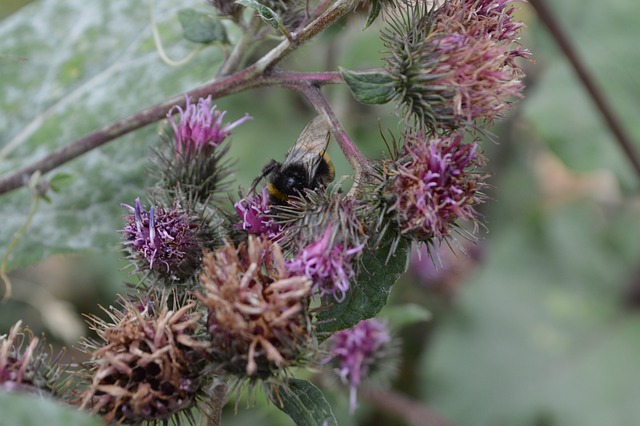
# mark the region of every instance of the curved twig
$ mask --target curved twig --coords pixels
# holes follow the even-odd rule
[[[615,137],[617,141],[627,156],[637,175],[640,177],[640,160],[634,144],[608,103],[587,68],[579,58],[569,38],[555,18],[553,14],[547,7],[543,0],[530,0],[531,4],[568,60],[599,111],[602,115],[607,125]]]
[[[370,404],[378,407],[405,420],[408,425],[415,426],[453,426],[453,424],[445,420],[428,407],[401,394],[388,390],[371,389],[364,387],[359,390],[360,394],[364,399],[368,400]]]
[[[354,170],[354,184],[349,193],[351,195],[357,191],[359,184],[364,174],[371,172],[371,165],[367,159],[354,144],[335,115],[330,105],[322,94],[318,85],[312,82],[298,80],[289,84],[290,87],[302,93],[309,101],[313,105],[317,112],[325,117],[330,125],[332,133],[345,156]]]

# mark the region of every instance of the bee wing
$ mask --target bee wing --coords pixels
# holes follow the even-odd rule
[[[289,151],[283,165],[301,163],[304,165],[310,176],[313,176],[317,167],[327,148],[330,138],[330,128],[328,123],[323,116],[317,116],[305,126],[295,144]]]

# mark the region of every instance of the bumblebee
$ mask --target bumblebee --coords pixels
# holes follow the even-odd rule
[[[289,150],[283,163],[272,160],[264,168],[254,182],[253,187],[264,177],[268,177],[267,188],[272,204],[282,204],[287,202],[291,196],[297,195],[307,189],[313,189],[326,186],[335,178],[334,168],[326,152],[330,137],[329,125],[321,115],[314,119],[303,129],[294,146]]]

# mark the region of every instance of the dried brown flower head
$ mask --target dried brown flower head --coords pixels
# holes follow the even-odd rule
[[[277,375],[283,368],[291,365],[303,358],[312,340],[308,304],[308,299],[311,293],[311,281],[303,276],[290,276],[285,267],[285,261],[279,245],[268,240],[250,236],[248,242],[240,244],[238,248],[229,244],[213,252],[205,253],[200,281],[204,292],[198,297],[208,310],[208,329],[212,345],[212,356],[226,372],[240,376],[265,379]]]
[[[194,406],[203,381],[204,351],[209,344],[198,339],[196,335],[201,314],[194,312],[195,302],[188,303],[176,310],[171,310],[165,306],[155,306],[156,301],[134,301],[122,299],[122,310],[112,309],[107,312],[112,322],[107,322],[92,316],[93,327],[101,339],[101,343],[89,341],[84,342],[93,355],[89,365],[91,386],[81,393],[81,405],[103,416],[110,423],[138,423],[142,421],[166,420],[180,411]]]

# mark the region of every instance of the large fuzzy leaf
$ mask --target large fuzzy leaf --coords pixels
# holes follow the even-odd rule
[[[10,425],[33,426],[41,425],[45,424],[49,426],[64,426],[68,425],[83,426],[99,426],[103,422],[97,417],[93,416],[86,412],[82,412],[63,403],[56,403],[54,400],[35,395],[17,394],[3,391],[0,395],[0,410],[2,413],[2,424]]]
[[[44,156],[49,152],[109,123],[189,89],[209,79],[220,54],[213,47],[203,51],[195,60],[180,68],[171,67],[162,62],[153,44],[148,7],[145,2],[126,2],[70,0],[66,1],[46,0],[29,5],[0,23],[0,65],[3,69],[0,94],[0,174],[5,174]],[[66,189],[52,196],[50,205],[42,203],[30,227],[11,256],[9,266],[14,267],[42,260],[53,253],[111,248],[117,243],[123,210],[120,204],[143,194],[149,144],[157,142],[157,126],[150,126],[89,153],[59,169],[73,176],[73,181]],[[153,2],[156,16],[167,54],[176,60],[186,56],[196,45],[182,38],[177,8],[200,4],[195,0],[179,3],[163,0]],[[24,221],[30,206],[30,194],[24,189],[0,197],[0,216],[3,220],[0,236],[3,248]]]

